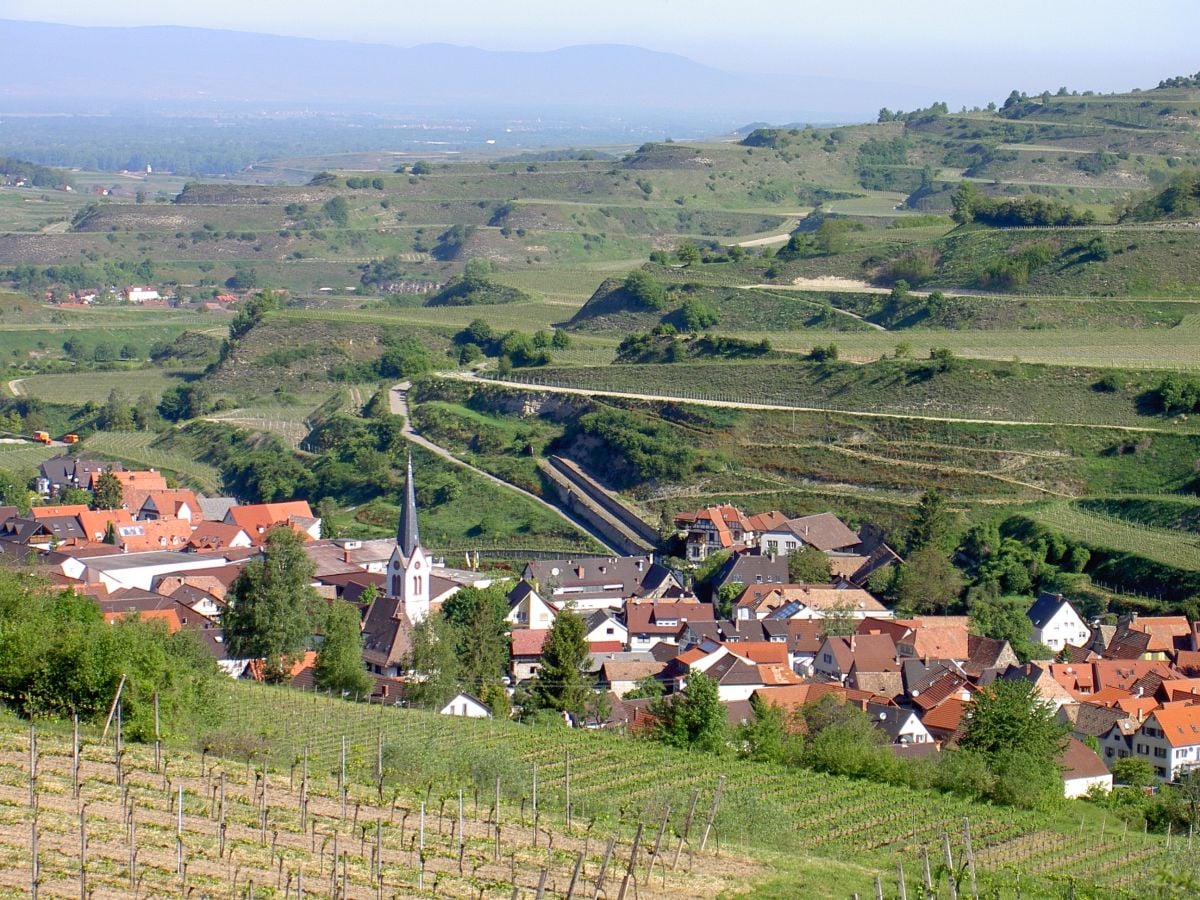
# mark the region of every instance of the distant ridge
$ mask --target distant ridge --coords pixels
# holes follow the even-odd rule
[[[20,101],[93,101],[99,106],[118,102],[232,104],[256,103],[328,105],[386,110],[429,108],[451,115],[457,110],[503,107],[537,113],[586,109],[621,116],[635,110],[658,110],[729,117],[729,125],[754,117],[778,121],[845,121],[872,118],[882,102],[903,103],[895,87],[834,79],[751,76],[714,69],[678,55],[624,45],[603,44],[574,46],[546,52],[502,52],[442,44],[401,47],[182,27],[84,27],[0,19],[0,99],[10,108]]]

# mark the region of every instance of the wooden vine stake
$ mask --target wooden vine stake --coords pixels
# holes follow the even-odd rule
[[[953,861],[953,856],[949,837],[948,833],[943,832],[943,848],[944,862],[947,873],[949,892],[951,900],[958,900],[958,893],[956,872]]]
[[[970,882],[971,893],[973,900],[978,900],[977,878],[970,826],[968,817],[963,817],[963,830],[967,872]]]
[[[618,895],[618,900],[625,900],[626,892],[631,881],[635,881],[635,892],[636,890],[636,880],[634,875],[637,857],[643,832],[643,824],[639,823],[633,842],[627,867]]]
[[[726,776],[722,775],[718,779],[717,787],[716,789],[702,836],[699,851],[703,852],[711,832],[722,794]]]
[[[616,838],[612,837],[608,842],[605,854],[600,867],[595,884],[595,890],[593,894],[593,900],[597,900],[604,891],[603,887],[605,882],[606,874],[615,848]]]
[[[80,795],[80,783],[79,779],[80,759],[79,721],[77,712],[73,712],[72,718],[73,722],[73,742],[72,765],[73,793],[73,798],[78,799]]]
[[[87,836],[86,827],[86,803],[80,807],[79,818],[79,866],[80,900],[87,900],[88,896],[86,874]]]

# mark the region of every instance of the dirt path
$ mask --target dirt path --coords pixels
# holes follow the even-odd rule
[[[406,439],[453,464],[470,471],[497,486],[519,494],[537,504],[591,537],[611,552],[617,552],[604,538],[596,533],[584,523],[577,521],[566,513],[559,507],[532,493],[503,480],[459,458],[444,448],[421,436],[413,430],[407,402],[407,393],[411,386],[411,382],[402,382],[390,388],[388,393],[389,409],[392,414],[403,416],[402,434]]]
[[[880,419],[925,421],[1006,426],[1065,427],[1107,431],[1170,434],[1179,433],[1169,429],[1143,426],[1085,423],[1010,420],[929,415],[925,414],[872,412],[854,409],[732,401],[691,397],[534,384],[490,378],[480,378],[476,373],[454,372],[436,372],[435,377],[467,381],[474,381],[526,391],[584,396],[601,396],[664,402],[680,402],[693,405],[721,408],[828,413]]]
[[[8,387],[13,396],[18,397],[24,396],[28,393],[25,387],[24,379],[12,379],[8,383]]]

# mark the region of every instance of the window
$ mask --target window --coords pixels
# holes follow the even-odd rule
[[[1162,779],[1166,779],[1166,770],[1162,767],[1155,767],[1155,771],[1158,778]]]
[[[826,653],[827,654],[823,654],[823,661],[828,664],[828,663],[832,663],[832,658],[830,654]]]
[[[1157,758],[1166,758],[1167,752],[1165,748],[1157,747],[1154,750],[1154,756]]]

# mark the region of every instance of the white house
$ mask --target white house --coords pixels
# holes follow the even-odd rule
[[[1154,711],[1147,718],[1141,729],[1132,736],[1133,756],[1144,759],[1154,766],[1156,776],[1163,781],[1172,781],[1200,765],[1200,706],[1169,706]]]
[[[228,560],[219,555],[212,556],[165,550],[122,554],[66,560],[62,567],[63,573],[84,583],[102,583],[111,591],[127,588],[138,588],[150,591],[157,577],[170,573],[174,574],[222,567],[228,564]]]
[[[526,581],[521,581],[508,595],[510,609],[505,621],[515,626],[536,630],[545,630],[551,627],[557,614],[557,609],[545,601],[533,586]]]
[[[933,743],[933,738],[914,710],[875,703],[867,703],[866,713],[876,727],[885,732],[893,744],[922,744]]]
[[[486,705],[472,695],[461,691],[439,711],[441,715],[474,718],[492,718],[492,712]]]
[[[1113,785],[1113,777],[1106,765],[1095,752],[1074,737],[1070,737],[1068,746],[1060,758],[1060,763],[1063,769],[1064,797],[1073,798],[1084,796],[1094,788],[1098,787],[1105,791],[1111,790]]]
[[[590,643],[602,643],[618,642],[624,646],[628,640],[628,629],[612,611],[606,609],[595,611],[585,618],[585,625],[587,632],[586,640]]]
[[[1040,643],[1057,653],[1067,645],[1078,647],[1086,646],[1091,637],[1091,631],[1070,602],[1061,595],[1043,592],[1028,611],[1027,616],[1031,622],[1031,639],[1036,643]]]
[[[155,288],[134,286],[126,289],[126,299],[131,303],[144,303],[150,301],[156,301],[161,299],[159,292]]]
[[[767,556],[784,555],[810,547],[823,552],[850,551],[860,546],[861,538],[831,512],[788,520],[764,530],[759,539],[760,551]]]

